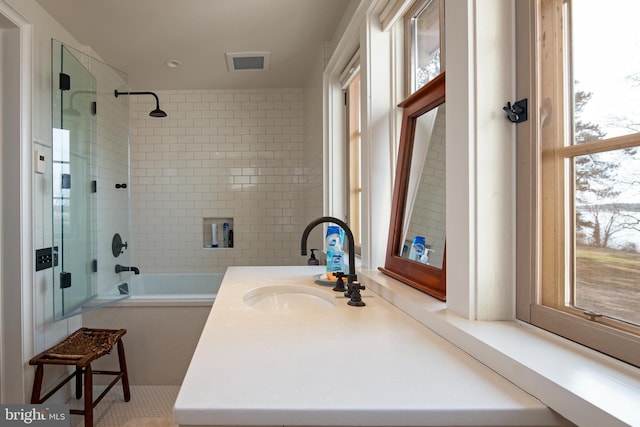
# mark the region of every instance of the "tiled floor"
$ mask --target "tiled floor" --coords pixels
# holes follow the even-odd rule
[[[119,384],[112,389],[94,409],[94,427],[174,427],[172,419],[172,411],[180,386],[131,386],[131,398],[129,402],[124,402],[122,388]],[[84,427],[84,417],[77,415],[71,415],[71,425],[77,427]],[[82,400],[72,402],[72,408],[81,409]],[[93,396],[98,396],[101,391],[95,390]]]

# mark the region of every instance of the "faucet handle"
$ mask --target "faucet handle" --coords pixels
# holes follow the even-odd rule
[[[342,271],[337,271],[333,273],[337,278],[335,287],[332,290],[336,292],[344,292],[346,289],[344,285],[344,280],[342,279],[346,276],[345,275]]]
[[[357,275],[355,274],[348,274],[346,275],[347,279],[347,288],[345,293],[344,294],[345,297],[350,298],[353,290],[353,285],[354,283],[358,283],[357,280]]]
[[[356,281],[354,281],[350,286],[351,290],[350,295],[350,299],[347,304],[352,306],[361,307],[366,305],[362,300],[360,290],[364,290],[365,286]]]

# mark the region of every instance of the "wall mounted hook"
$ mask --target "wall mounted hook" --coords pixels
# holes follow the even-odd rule
[[[507,115],[507,119],[513,123],[520,123],[527,120],[528,117],[527,98],[517,101],[513,104],[507,102],[503,109]]]

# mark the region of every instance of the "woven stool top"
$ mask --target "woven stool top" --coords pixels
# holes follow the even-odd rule
[[[56,345],[44,351],[31,359],[29,363],[32,365],[43,364],[53,364],[85,366],[94,360],[110,352],[113,347],[122,336],[126,333],[126,329],[113,330],[107,329],[99,329],[81,328]]]

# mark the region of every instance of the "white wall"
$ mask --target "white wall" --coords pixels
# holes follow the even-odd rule
[[[395,105],[402,99],[396,91],[393,56],[396,52],[393,40],[393,33],[383,31],[377,15],[370,13],[361,28],[360,42],[363,67],[361,85],[367,89],[362,90],[362,116],[364,121],[362,133],[363,146],[362,151],[362,201],[365,218],[363,220],[363,241],[362,258],[364,266],[374,269],[384,265],[387,245],[392,199],[394,166],[396,161],[396,148],[399,136],[396,132],[394,119],[396,111]]]
[[[30,88],[32,92],[32,109],[26,113],[25,122],[32,124],[29,133],[33,136],[26,157],[13,152],[11,161],[21,165],[22,174],[21,185],[28,194],[32,192],[33,209],[31,211],[31,201],[21,201],[22,206],[27,208],[21,212],[22,220],[33,226],[33,234],[21,233],[24,272],[20,281],[21,293],[24,304],[17,300],[6,302],[22,308],[22,322],[10,325],[12,335],[22,338],[22,363],[11,366],[4,366],[6,370],[24,374],[22,384],[11,383],[12,394],[23,398],[12,400],[27,402],[31,388],[34,369],[26,363],[33,355],[56,343],[80,326],[81,319],[77,318],[53,323],[52,315],[53,309],[52,289],[53,285],[51,269],[33,272],[33,253],[36,248],[49,247],[52,243],[51,216],[51,183],[48,174],[39,175],[33,174],[33,150],[43,151],[51,159],[51,37],[59,40],[68,45],[81,48],[78,42],[33,0],[3,0],[3,6],[13,11],[25,21],[30,29],[29,37],[21,41],[29,46],[23,51],[33,53],[21,58],[21,68],[33,70]],[[56,380],[55,374],[47,378],[45,387]],[[20,224],[12,224],[16,229],[20,229]]]
[[[514,2],[502,0],[458,0],[445,3],[446,26],[447,114],[446,125],[447,147],[447,261],[456,268],[447,268],[447,307],[466,318],[486,320],[514,319],[515,313],[515,125],[507,121],[501,108],[515,97],[515,70]]]
[[[21,133],[19,124],[21,119],[22,93],[24,87],[21,83],[20,63],[22,30],[12,19],[16,17],[0,2],[0,243],[0,402],[19,402],[22,396],[22,386],[16,390],[6,385],[10,383],[18,384],[22,383],[22,373],[11,368],[22,365],[23,356],[22,341],[20,329],[16,330],[15,325],[22,325],[22,292],[20,287],[21,269],[22,245],[20,241],[21,227],[21,212],[20,195],[21,172],[20,161],[22,148],[21,139],[27,139]],[[8,14],[11,18],[5,17],[4,13]]]

